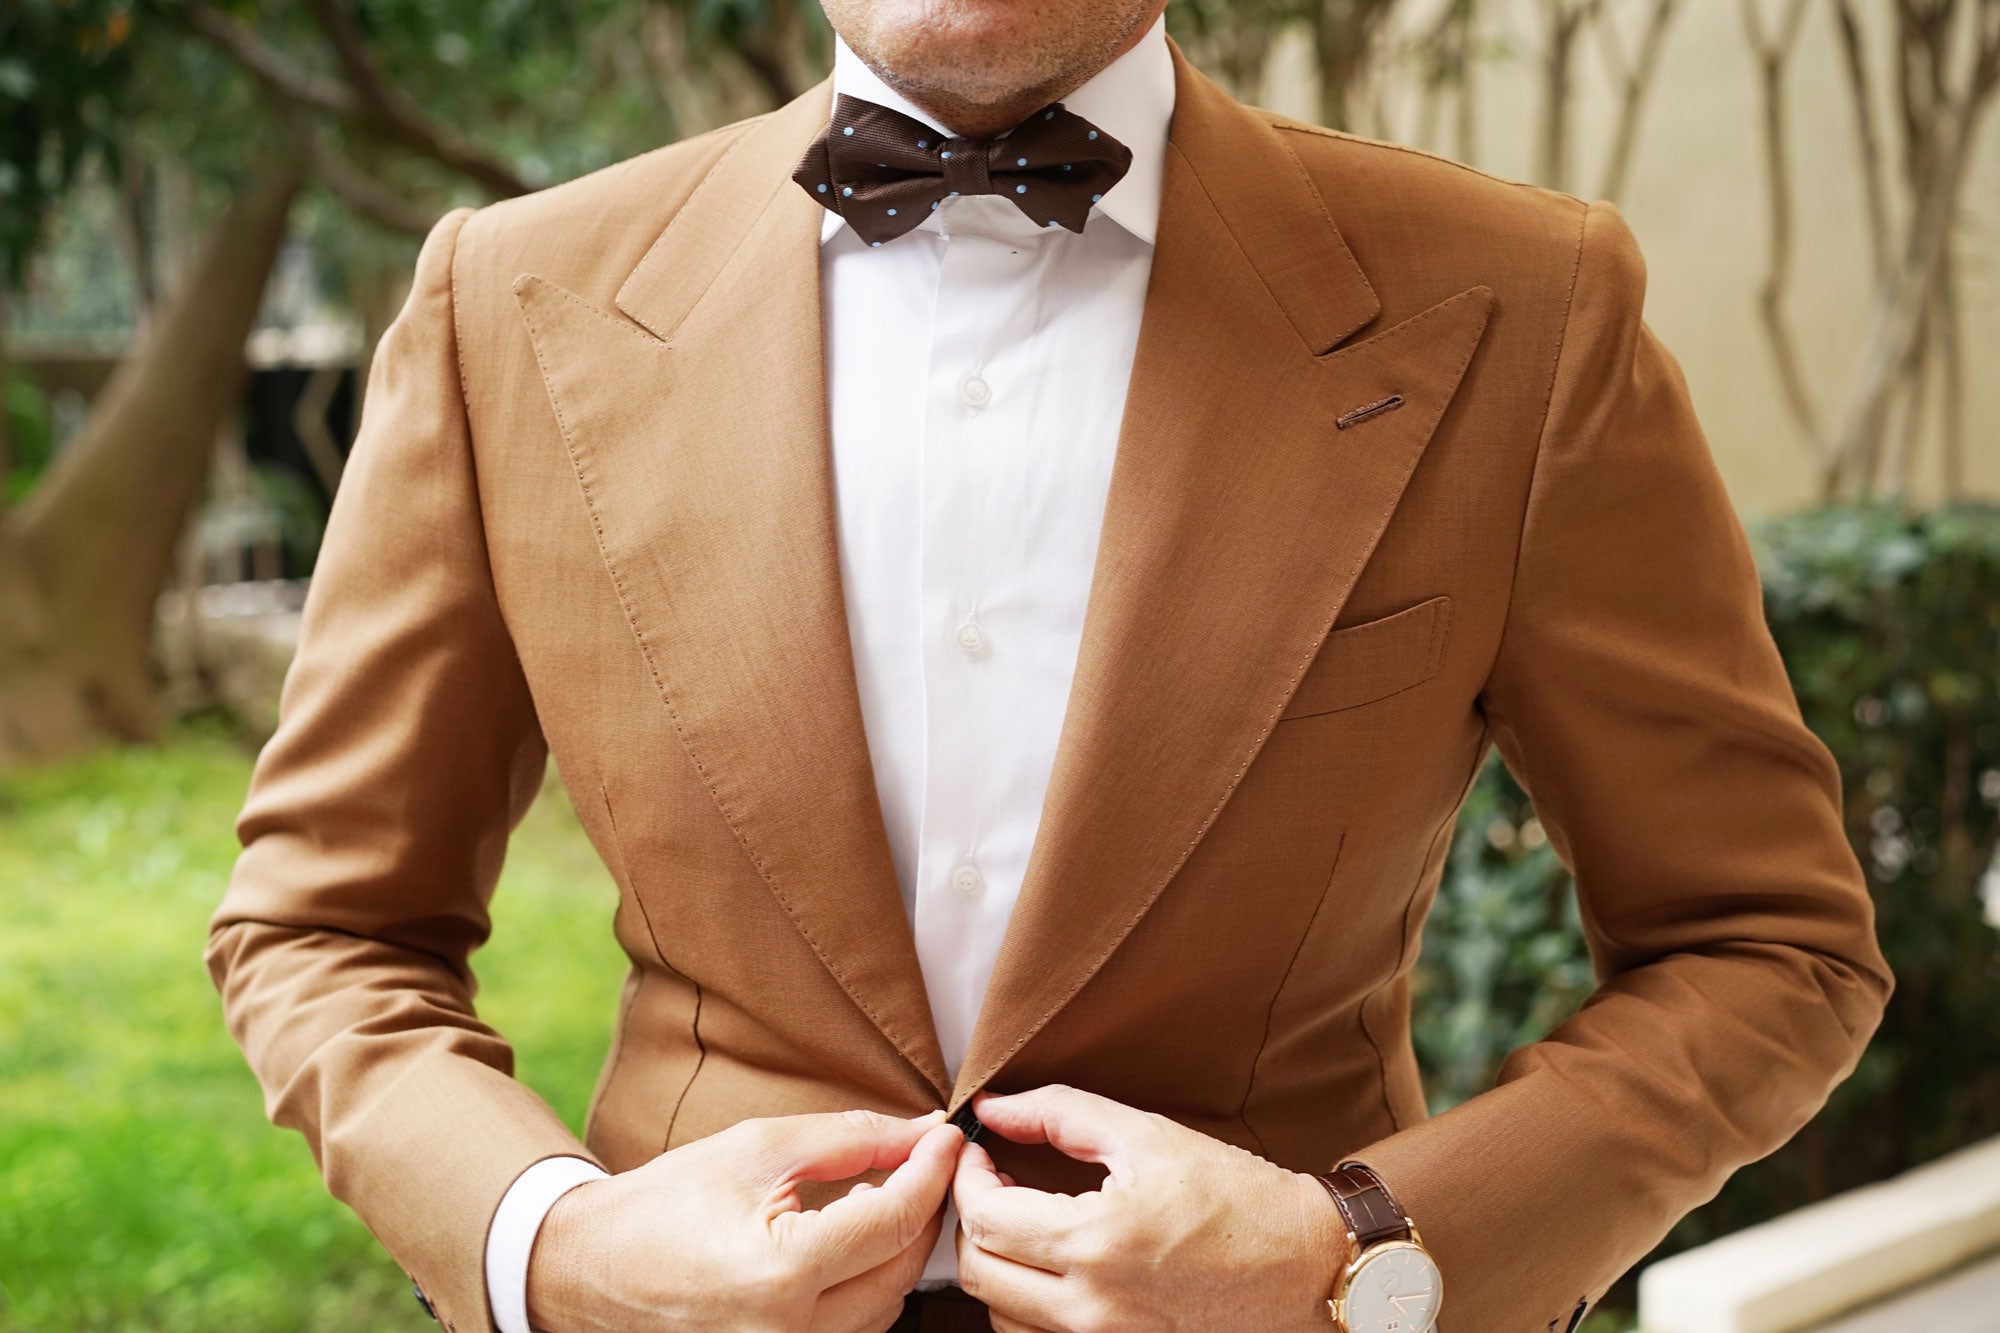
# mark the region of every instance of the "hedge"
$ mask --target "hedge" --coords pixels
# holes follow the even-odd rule
[[[1678,1227],[1664,1249],[1683,1248],[2000,1133],[2000,635],[2000,505],[1964,505],[1913,515],[1882,508],[1828,508],[1799,513],[1753,527],[1770,625],[1809,724],[1839,759],[1848,832],[1877,905],[1879,937],[1898,977],[1898,991],[1862,1064],[1800,1135],[1771,1157],[1737,1174],[1717,1199]],[[1418,967],[1416,1041],[1438,1110],[1489,1087],[1501,1058],[1571,1013],[1593,983],[1567,875],[1542,835],[1529,801],[1495,756],[1468,797]]]

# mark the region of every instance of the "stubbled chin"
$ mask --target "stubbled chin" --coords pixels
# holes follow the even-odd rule
[[[896,71],[898,81],[974,98],[1004,94],[1043,73],[1039,57],[1051,45],[1042,29],[1051,19],[1030,6],[996,0],[979,3],[955,3],[947,5],[905,4],[876,7],[866,20],[866,48],[850,42],[877,67]]]

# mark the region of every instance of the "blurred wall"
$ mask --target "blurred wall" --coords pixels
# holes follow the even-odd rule
[[[1761,515],[1811,501],[1817,489],[1805,449],[1782,403],[1755,302],[1767,270],[1766,191],[1756,75],[1738,4],[1730,0],[1683,0],[1645,114],[1627,191],[1619,204],[1645,250],[1649,266],[1648,320],[1680,360],[1732,496],[1745,515]],[[1797,230],[1788,307],[1799,353],[1824,418],[1835,417],[1861,344],[1873,288],[1853,118],[1830,6],[1815,4],[1791,63],[1788,90]],[[1964,340],[1966,476],[1973,494],[2000,498],[2000,122],[1999,108],[1986,117],[1957,228]],[[1518,180],[1531,176],[1540,104],[1535,61],[1540,46],[1543,0],[1486,0],[1485,34],[1491,54],[1476,70],[1476,166]],[[1618,104],[1595,45],[1587,36],[1576,44],[1572,191],[1589,198],[1597,190]],[[1317,120],[1317,94],[1309,61],[1294,36],[1270,60],[1262,103],[1285,113]],[[1417,144],[1422,121],[1407,64],[1393,64],[1368,132]],[[1934,404],[1917,474],[1918,494],[1937,495],[1941,477]],[[1864,0],[1861,9],[1878,57],[1888,53],[1886,4]],[[1894,140],[1886,100],[1890,70],[1874,70],[1884,139]],[[1630,0],[1612,0],[1622,17],[1638,19]]]

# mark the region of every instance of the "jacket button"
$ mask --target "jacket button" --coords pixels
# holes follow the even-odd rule
[[[949,1122],[960,1130],[968,1142],[977,1142],[985,1132],[985,1127],[977,1118],[969,1100],[956,1114],[950,1117]]]

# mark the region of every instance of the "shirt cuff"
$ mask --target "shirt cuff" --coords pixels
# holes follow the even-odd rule
[[[578,1185],[606,1177],[608,1173],[585,1159],[569,1156],[545,1157],[522,1172],[508,1189],[497,1208],[489,1230],[485,1254],[485,1270],[488,1299],[498,1333],[532,1333],[526,1307],[528,1271],[533,1246],[545,1216],[561,1196]]]

